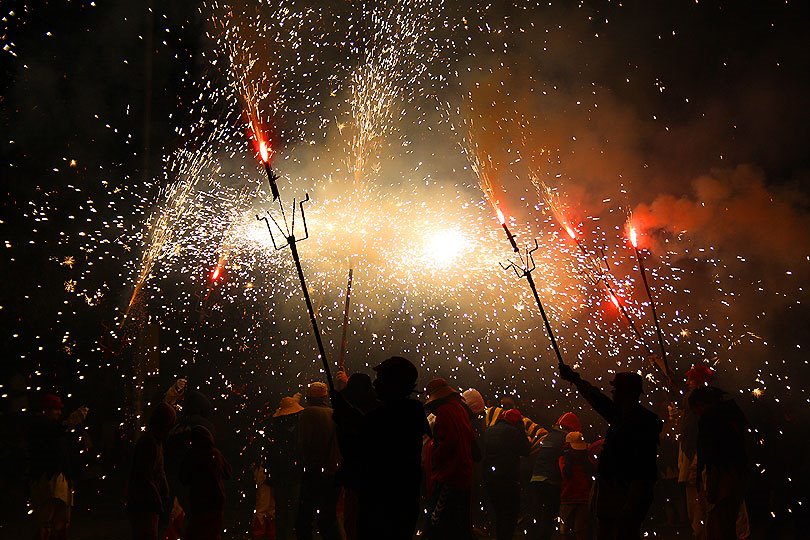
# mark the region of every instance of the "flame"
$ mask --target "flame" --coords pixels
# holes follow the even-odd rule
[[[629,239],[633,247],[636,248],[638,247],[638,241],[636,229],[632,226],[630,226],[629,229]]]
[[[222,275],[222,272],[227,262],[228,257],[227,253],[219,259],[215,268],[212,272],[211,277],[211,281],[214,282]]]
[[[576,233],[572,227],[567,224],[564,224],[566,231],[570,237],[570,238],[575,240],[576,238]]]
[[[620,304],[619,300],[614,293],[611,292],[610,294],[610,298],[613,304],[618,308],[620,308]]]
[[[500,209],[496,207],[496,211],[498,219],[501,225],[504,225],[505,223],[505,217],[501,210]]]
[[[264,163],[268,163],[269,159],[269,150],[267,144],[264,140],[259,140],[259,151],[261,159]]]

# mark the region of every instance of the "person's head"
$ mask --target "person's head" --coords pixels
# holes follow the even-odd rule
[[[501,407],[506,410],[513,409],[517,409],[518,407],[517,400],[512,396],[503,396],[500,400]]]
[[[637,403],[643,391],[642,384],[642,377],[638,373],[632,372],[618,372],[610,383],[613,386],[612,393],[614,401],[617,405],[625,405]]]
[[[368,374],[358,372],[351,375],[348,379],[343,394],[350,403],[362,409],[363,406],[374,402],[376,396],[371,378]]]
[[[213,448],[215,444],[213,435],[208,429],[203,426],[198,425],[191,427],[189,437],[192,447],[206,449]]]
[[[417,368],[408,360],[402,357],[394,356],[385,360],[374,368],[376,375],[373,385],[378,397],[382,400],[386,401],[405,398],[411,394],[415,388],[418,375]]]
[[[471,388],[463,392],[462,396],[466,404],[475,415],[481,415],[485,410],[486,406],[483,398],[479,391]]]
[[[53,394],[48,394],[43,397],[42,406],[43,415],[50,420],[57,421],[62,417],[64,406],[60,397]]]
[[[426,390],[428,397],[425,405],[429,406],[454,395],[461,397],[460,396],[457,390],[450,386],[446,380],[442,378],[433,378],[427,385]]]
[[[159,440],[164,440],[168,435],[176,420],[176,413],[173,407],[164,402],[160,402],[151,413],[148,423],[148,430]]]
[[[572,431],[574,432],[569,432],[566,436],[566,443],[568,443],[573,450],[585,450],[588,448],[588,444],[584,440],[582,433],[577,431]]]
[[[572,412],[566,412],[559,417],[555,424],[559,429],[565,432],[581,432],[582,428],[581,423],[577,415]]]
[[[280,402],[278,407],[273,415],[274,418],[282,417],[292,415],[297,413],[303,410],[303,408],[294,397],[283,397]]]
[[[320,381],[316,381],[309,384],[306,391],[307,404],[312,405],[326,405],[328,402],[328,388],[326,384]]]
[[[196,390],[185,391],[185,398],[183,404],[183,414],[186,416],[201,416],[209,419],[213,411],[213,407],[208,399],[203,393]]]
[[[723,400],[726,393],[722,390],[716,387],[710,386],[703,386],[695,389],[689,396],[688,403],[691,411],[698,416],[702,416],[706,411]]]
[[[701,363],[699,364],[694,364],[686,373],[686,385],[689,390],[694,390],[697,388],[704,387],[712,383],[714,372],[708,365]]]

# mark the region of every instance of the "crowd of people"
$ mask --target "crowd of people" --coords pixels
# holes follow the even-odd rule
[[[257,429],[252,460],[255,491],[252,533],[254,538],[312,540],[316,530],[323,540],[432,539],[549,539],[558,534],[576,540],[641,538],[643,524],[655,497],[663,497],[673,516],[681,512],[677,501],[682,499],[695,539],[739,539],[748,537],[745,497],[749,471],[745,440],[748,422],[738,406],[720,389],[712,385],[712,370],[704,364],[689,369],[682,404],[672,403],[663,419],[642,405],[643,379],[638,373],[616,372],[609,396],[562,363],[559,377],[568,382],[606,423],[604,437],[587,444],[578,415],[566,410],[546,429],[526,417],[511,397],[489,406],[478,390],[459,391],[441,377],[428,382],[424,403],[414,398],[419,373],[414,364],[402,357],[390,357],[374,368],[374,380],[366,373],[337,373],[334,390],[318,380],[307,385],[303,395],[285,396]],[[217,539],[222,537],[226,504],[244,504],[226,500],[231,466],[218,448],[210,403],[200,391],[187,389],[186,381],[179,378],[153,410],[132,454],[126,501],[133,539]],[[84,407],[64,417],[61,398],[48,394],[30,430],[32,512],[39,539],[67,538],[74,476],[70,435],[89,413]]]

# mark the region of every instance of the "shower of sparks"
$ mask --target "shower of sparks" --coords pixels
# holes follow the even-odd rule
[[[402,354],[420,365],[423,381],[438,375],[481,388],[488,397],[508,393],[564,399],[570,395],[556,383],[556,361],[538,338],[543,329],[530,294],[498,265],[512,253],[492,218],[513,228],[521,248],[537,238],[535,280],[564,356],[590,377],[605,377],[611,371],[647,369],[647,351],[620,315],[625,309],[648,344],[656,338],[645,312],[651,307],[635,270],[634,248],[642,245],[673,370],[680,374],[702,359],[735,384],[734,394],[764,400],[810,400],[790,361],[778,355],[773,328],[773,319],[804,308],[810,254],[793,266],[747,255],[740,242],[699,232],[695,220],[674,231],[637,217],[636,208],[657,198],[638,177],[586,178],[584,145],[608,154],[620,147],[601,144],[597,123],[614,124],[599,114],[615,105],[592,71],[564,86],[543,72],[571,47],[588,62],[623,12],[620,6],[566,8],[531,2],[510,7],[509,17],[490,3],[430,0],[324,3],[295,1],[204,0],[198,11],[208,39],[194,54],[156,38],[154,50],[202,69],[182,74],[183,84],[193,90],[171,118],[177,137],[164,152],[163,171],[144,181],[131,175],[127,165],[95,161],[74,142],[47,162],[56,179],[12,206],[30,237],[6,236],[3,243],[9,265],[27,264],[25,249],[47,252],[55,287],[37,283],[23,298],[56,290],[51,328],[56,329],[56,348],[15,320],[8,342],[30,340],[30,352],[59,355],[77,381],[99,366],[119,368],[153,325],[160,326],[161,376],[181,374],[199,362],[211,365],[210,386],[226,389],[214,401],[235,400],[244,385],[281,380],[290,390],[319,376],[319,367],[290,254],[275,250],[265,227],[254,218],[271,206],[263,164],[273,164],[285,202],[311,194],[307,215],[310,238],[298,246],[327,350],[335,350],[341,336],[347,260],[353,264],[352,310],[347,370],[363,371],[386,355]],[[14,39],[12,30],[35,16],[38,8],[8,12],[0,20],[0,53],[28,75],[31,44]],[[96,111],[85,120],[100,130],[96,140],[131,145],[134,163],[141,159],[128,106],[126,115],[113,120]],[[595,32],[580,45],[563,44],[572,21]],[[693,197],[669,186],[675,206],[703,205],[706,192]],[[643,126],[651,140],[672,133],[659,118]],[[655,92],[673,96],[679,85],[654,78]],[[160,3],[154,3],[156,31],[168,16]],[[621,74],[630,86],[644,75],[640,69]],[[597,186],[608,195],[589,201],[587,191]],[[17,140],[3,141],[21,161]],[[553,134],[538,143],[532,129]],[[44,377],[38,368],[30,383],[38,386]],[[763,209],[775,205],[774,198],[764,197]],[[633,229],[624,228],[633,207]]]

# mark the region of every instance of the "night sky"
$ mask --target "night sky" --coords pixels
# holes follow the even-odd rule
[[[660,390],[661,377],[644,359],[659,346],[625,227],[637,226],[673,369],[679,374],[703,359],[715,365],[723,386],[741,400],[770,400],[802,416],[809,400],[807,287],[810,274],[810,116],[805,102],[810,90],[810,5],[801,1],[609,1],[496,3],[424,0],[385,7],[383,2],[298,2],[256,4],[249,2],[4,2],[0,8],[0,177],[5,195],[0,210],[3,262],[0,268],[0,385],[19,373],[31,391],[69,393],[68,406],[86,402],[104,418],[124,418],[133,402],[132,377],[144,346],[160,350],[159,371],[144,382],[151,393],[181,376],[221,397],[222,409],[253,415],[265,398],[273,401],[319,375],[315,344],[288,251],[275,251],[255,215],[271,207],[255,140],[269,138],[285,205],[310,193],[309,239],[300,247],[329,355],[338,348],[348,261],[356,267],[348,365],[361,370],[396,352],[423,366],[423,383],[438,374],[492,397],[507,392],[547,404],[573,398],[556,380],[555,360],[526,283],[500,270],[511,252],[491,206],[503,207],[522,248],[539,239],[535,277],[567,359],[598,379],[623,368],[641,371]],[[599,280],[611,280],[643,335],[639,341],[606,297]],[[171,226],[128,312],[161,214]],[[475,157],[494,186],[491,201],[482,193]],[[562,229],[570,224],[590,254],[583,257]],[[267,392],[241,401],[246,388]]]

